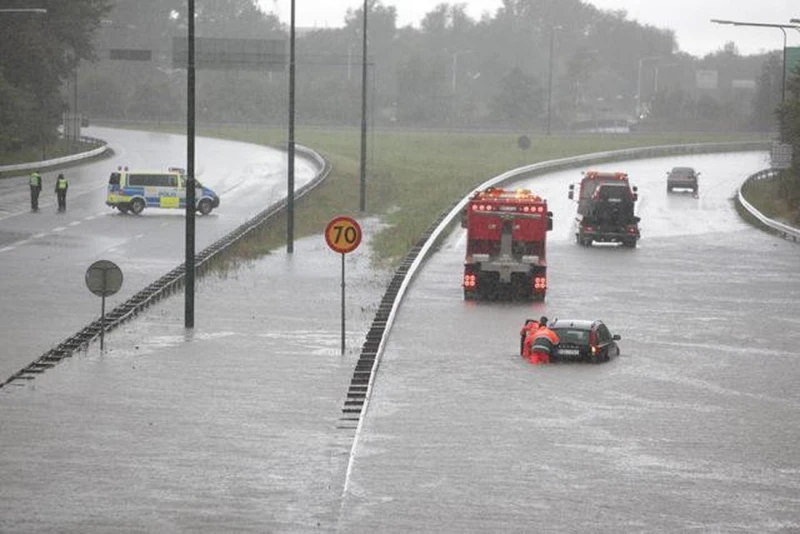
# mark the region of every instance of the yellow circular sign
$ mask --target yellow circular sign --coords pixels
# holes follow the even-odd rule
[[[361,227],[355,219],[347,216],[338,216],[331,220],[328,224],[325,230],[325,238],[328,245],[331,249],[342,254],[351,252],[357,248],[361,242],[362,236]]]

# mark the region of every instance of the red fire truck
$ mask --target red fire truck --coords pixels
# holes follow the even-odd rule
[[[462,215],[462,227],[467,228],[467,246],[464,264],[463,287],[465,300],[489,299],[494,300],[543,300],[547,289],[546,234],[552,227],[552,213],[548,211],[546,200],[526,189],[509,190],[495,187],[490,187],[484,190],[475,192],[470,198]]]

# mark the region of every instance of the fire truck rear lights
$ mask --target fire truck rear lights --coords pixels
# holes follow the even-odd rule
[[[472,288],[476,287],[476,276],[474,275],[465,275],[464,278],[464,287],[468,288]]]

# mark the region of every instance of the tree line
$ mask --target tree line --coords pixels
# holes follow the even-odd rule
[[[505,0],[496,11],[477,20],[467,15],[464,4],[439,3],[415,26],[398,27],[396,8],[379,0],[368,1],[368,102],[372,124],[384,126],[517,129],[527,131],[568,130],[572,127],[610,120],[634,121],[639,128],[757,130],[770,131],[776,127],[775,112],[781,102],[781,65],[779,53],[742,57],[731,42],[716,52],[700,59],[680,51],[673,32],[629,20],[625,12],[601,10],[581,0]],[[62,111],[71,110],[99,119],[183,121],[186,108],[186,70],[174,66],[173,37],[186,37],[186,0],[46,0],[47,14],[0,15],[0,151],[56,136]],[[362,8],[348,10],[341,28],[297,29],[296,112],[299,123],[333,126],[357,126],[360,120],[363,15]],[[196,114],[200,122],[285,124],[288,107],[288,68],[268,72],[245,70],[200,70],[197,76]],[[287,41],[287,22],[259,8],[256,0],[196,0],[196,36]],[[150,50],[148,61],[113,60],[111,50]],[[713,75],[714,86],[697,87],[700,72]]]

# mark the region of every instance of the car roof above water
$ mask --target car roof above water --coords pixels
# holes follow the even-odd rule
[[[694,174],[695,172],[694,168],[690,167],[673,167],[670,172],[673,173],[690,174]]]

